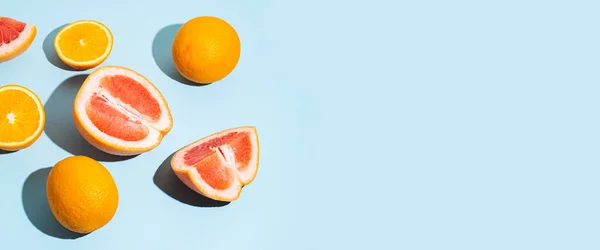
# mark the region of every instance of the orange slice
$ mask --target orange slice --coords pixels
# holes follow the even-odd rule
[[[255,178],[258,170],[259,156],[259,145],[257,132],[255,127],[248,126],[224,130],[201,139],[186,146],[175,153],[171,161],[171,165],[173,170],[180,180],[187,186],[198,193],[214,200],[227,201],[233,201],[239,198],[243,186],[250,184]]]
[[[110,154],[126,156],[139,154],[152,150],[160,144],[163,138],[172,129],[173,121],[167,102],[155,85],[143,76],[132,70],[124,67],[110,66],[104,66],[93,71],[83,83],[74,101],[73,112],[75,124],[79,132],[90,144],[103,151]]]
[[[83,20],[69,24],[60,30],[55,37],[54,46],[59,58],[66,64],[73,68],[80,70],[86,70],[96,67],[107,59],[112,50],[113,44],[113,37],[111,32],[107,26],[99,22],[91,20]]]
[[[45,112],[42,103],[35,93],[25,87],[17,85],[8,85],[0,87],[0,149],[7,151],[17,151],[29,147],[40,137],[45,125]]]
[[[36,36],[37,31],[36,26],[18,21],[11,18],[0,16],[0,62],[4,62],[12,59],[24,53],[30,46]]]

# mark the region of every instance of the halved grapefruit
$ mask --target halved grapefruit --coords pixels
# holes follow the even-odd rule
[[[37,33],[36,25],[33,25],[24,23],[11,18],[0,16],[0,62],[4,62],[12,59],[20,55],[28,49],[32,43]]]
[[[233,201],[239,198],[243,186],[250,184],[255,178],[258,170],[259,156],[259,143],[256,128],[251,126],[231,128],[205,137],[186,146],[175,153],[171,161],[172,169],[181,181],[187,186],[198,193],[212,199],[222,201]]]
[[[75,99],[73,109],[73,116],[76,127],[80,133],[90,144],[107,153],[122,156],[135,155],[152,150],[160,144],[163,138],[172,129],[173,121],[168,104],[156,86],[142,75],[128,68],[116,66],[103,66],[93,71],[86,79],[82,85]]]

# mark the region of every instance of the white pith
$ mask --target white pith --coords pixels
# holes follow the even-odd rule
[[[90,61],[81,62],[75,61],[71,59],[64,56],[61,49],[56,50],[59,57],[66,61],[70,64],[96,64],[103,60],[109,55],[112,49],[113,39],[112,35],[109,29],[105,26],[95,21],[79,21],[68,25],[58,32],[55,37],[54,46],[60,48],[59,44],[60,38],[64,32],[75,26],[82,24],[92,24],[97,26],[102,29],[105,33],[108,39],[107,47],[104,52],[101,56]],[[79,43],[83,45],[82,41]]]
[[[6,86],[0,87],[0,92],[11,90],[21,91],[28,95],[36,104],[38,111],[40,114],[39,124],[40,124],[35,132],[23,141],[15,142],[1,142],[2,145],[9,147],[18,146],[26,142],[30,141],[38,135],[44,127],[45,120],[45,116],[43,110],[43,105],[37,96],[29,90],[22,87],[12,85],[10,86]],[[8,115],[13,114],[14,115],[11,111]],[[19,119],[16,116],[15,119]]]
[[[169,128],[172,124],[170,117],[170,111],[166,103],[163,99],[160,93],[153,84],[138,74],[124,68],[107,66],[99,69],[89,75],[85,83],[80,89],[74,106],[76,115],[79,116],[81,123],[88,129],[90,133],[109,143],[131,148],[147,147],[149,145],[156,145],[162,138],[162,132]],[[123,112],[127,116],[142,123],[149,128],[149,133],[147,137],[139,141],[127,141],[110,136],[101,131],[92,123],[87,114],[86,108],[91,99],[92,95],[97,92],[116,108]],[[153,123],[147,120],[143,119],[139,112],[138,112],[128,104],[122,102],[116,98],[109,95],[107,90],[104,90],[100,85],[100,81],[104,76],[122,75],[130,78],[143,85],[157,101],[161,110],[161,115],[158,121]]]
[[[9,124],[14,124],[16,116],[15,118],[15,116],[14,111],[13,113],[12,111],[8,113],[6,117],[7,121],[8,119]]]
[[[191,181],[197,186],[208,196],[219,196],[229,198],[236,197],[239,193],[243,183],[249,184],[256,174],[257,168],[257,163],[259,159],[259,153],[258,136],[254,128],[250,127],[241,127],[227,130],[214,134],[192,143],[181,149],[173,156],[173,168],[174,168],[180,171],[187,171],[191,178]],[[217,137],[221,137],[232,132],[248,132],[250,135],[250,139],[253,150],[253,155],[247,169],[243,172],[238,171],[235,164],[235,155],[234,155],[230,145],[226,144],[212,149],[214,152],[218,152],[218,155],[224,165],[232,170],[236,173],[235,180],[232,186],[225,190],[217,190],[213,188],[204,181],[194,166],[185,165],[185,154],[192,148]]]
[[[33,29],[33,25],[31,25],[27,24],[24,29],[15,40],[7,44],[2,44],[0,47],[0,56],[2,56],[6,55],[10,53],[16,49],[28,40],[28,38],[32,35]]]

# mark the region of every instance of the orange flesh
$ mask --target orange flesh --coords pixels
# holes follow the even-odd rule
[[[235,161],[239,171],[245,171],[252,156],[252,147],[250,139],[250,134],[247,132],[232,132],[220,137],[214,138],[192,148],[185,153],[184,158],[185,165],[190,166],[194,166],[200,174],[205,182],[215,189],[222,190],[232,186],[234,176],[232,170],[223,163],[219,154],[223,153],[217,148],[224,145],[229,145],[232,149],[234,153]]]
[[[82,62],[95,59],[101,57],[104,53],[109,44],[109,39],[104,30],[93,24],[87,23],[83,23],[75,26],[69,29],[62,34],[58,44],[64,56],[73,60],[76,61]]]
[[[140,113],[148,117],[151,122],[155,122],[159,120],[161,115],[161,110],[158,102],[145,87],[136,81],[128,77],[120,75],[116,75],[114,76],[107,76],[102,79],[100,85],[110,93],[113,97],[118,99],[125,104],[129,105]]]
[[[142,119],[147,121],[154,122],[159,120],[161,115],[161,110],[157,100],[153,97],[149,91],[136,81],[126,76],[120,75],[104,76],[100,81],[100,89],[106,90],[95,92],[86,107],[86,113],[94,125],[101,131],[107,135],[127,141],[138,141],[146,138],[149,133],[149,129],[147,125],[142,123]],[[135,115],[134,110],[140,113]]]
[[[0,46],[4,44],[8,44],[18,38],[21,32],[25,29],[26,25],[26,24],[7,17],[0,17]]]
[[[15,90],[8,90],[0,92],[0,142],[18,142],[23,141],[35,133],[35,132],[39,126],[40,114],[34,100],[25,93]],[[11,124],[9,117],[14,120]]]

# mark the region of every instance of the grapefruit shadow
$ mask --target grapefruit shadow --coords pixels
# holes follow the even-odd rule
[[[70,67],[60,60],[54,47],[54,39],[57,34],[61,29],[67,25],[67,24],[60,26],[55,29],[48,34],[44,39],[42,47],[46,58],[50,63],[59,68],[64,70],[71,71],[80,71],[78,70]]]
[[[172,79],[181,83],[191,86],[205,86],[210,84],[198,84],[191,81],[185,78],[179,73],[175,67],[172,56],[172,44],[175,36],[177,32],[183,24],[173,24],[163,28],[158,32],[153,41],[152,46],[152,52],[155,62],[162,72],[168,76]]]
[[[22,191],[22,201],[24,210],[29,220],[37,229],[45,234],[56,238],[65,239],[76,239],[84,236],[87,234],[81,234],[70,231],[60,225],[50,210],[46,194],[46,181],[52,167],[45,168],[39,169],[28,176],[24,183]]]
[[[217,201],[206,197],[193,191],[180,181],[173,171],[170,163],[172,158],[175,153],[173,153],[161,164],[155,173],[153,180],[155,185],[164,192],[164,193],[180,202],[193,206],[200,207],[222,207],[228,205],[230,202]]]
[[[106,153],[96,148],[87,142],[79,133],[75,126],[72,115],[74,100],[82,84],[88,76],[87,74],[83,74],[73,76],[63,81],[51,95],[45,105],[46,115],[47,119],[44,131],[51,140],[57,145],[63,149],[74,155],[82,155],[90,157],[98,161],[112,162],[125,160],[138,156],[117,156]]]

